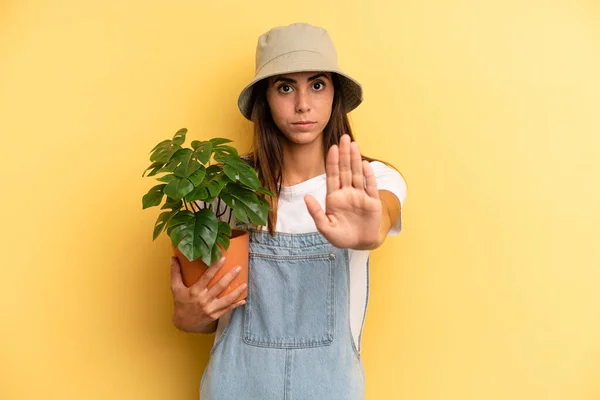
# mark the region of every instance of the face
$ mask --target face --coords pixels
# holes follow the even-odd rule
[[[273,119],[276,125],[289,141],[296,144],[306,144],[311,143],[320,137],[331,116],[334,91],[331,73],[327,72],[316,72],[312,71],[286,74],[269,78],[269,83],[266,96]]]

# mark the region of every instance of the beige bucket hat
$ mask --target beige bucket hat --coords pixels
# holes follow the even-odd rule
[[[242,90],[238,100],[238,107],[246,119],[251,120],[252,105],[250,102],[254,85],[262,79],[285,73],[313,71],[325,71],[338,74],[342,84],[342,93],[347,112],[353,111],[363,100],[363,92],[361,84],[353,78],[341,71],[338,64],[336,49],[327,31],[323,28],[304,23],[295,23],[290,25],[275,27],[261,35],[258,39],[256,51],[256,62],[254,79]]]

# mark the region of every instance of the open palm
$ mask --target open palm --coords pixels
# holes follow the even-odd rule
[[[364,249],[371,249],[378,242],[382,209],[374,173],[368,161],[362,159],[357,142],[351,142],[349,135],[342,135],[339,147],[335,145],[329,149],[326,162],[327,192],[324,211],[314,197],[307,194],[304,199],[310,214],[314,220],[318,230],[328,239],[330,243],[339,248]]]

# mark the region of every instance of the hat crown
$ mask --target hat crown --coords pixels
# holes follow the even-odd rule
[[[317,53],[326,60],[329,65],[338,66],[337,53],[334,45],[326,29],[305,23],[296,23],[286,26],[280,26],[273,28],[259,37],[256,52],[256,75],[267,64],[278,57],[297,51],[307,51]]]

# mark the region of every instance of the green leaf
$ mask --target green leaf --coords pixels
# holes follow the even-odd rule
[[[179,210],[183,207],[183,203],[181,199],[177,200],[167,196],[165,203],[161,208],[162,209],[167,209],[169,208],[175,210]]]
[[[210,196],[206,201],[210,202],[212,203],[216,197],[217,198],[223,189],[231,181],[224,175],[220,175],[215,178],[207,183],[206,188],[208,189]]]
[[[234,205],[233,197],[226,192],[222,191],[219,196],[227,206],[231,209],[233,209],[233,203]]]
[[[214,146],[218,146],[225,143],[229,143],[233,141],[232,140],[224,138],[213,138],[209,140]]]
[[[261,197],[258,197],[259,202],[261,206],[265,207],[267,210],[271,210],[271,207],[268,201],[265,199]]]
[[[200,161],[203,165],[208,163],[210,159],[212,154],[213,144],[210,142],[201,142],[197,148],[195,148],[193,157]]]
[[[234,212],[239,219],[247,223],[247,219],[242,218],[246,216],[254,223],[258,225],[266,225],[268,214],[268,209],[259,199],[255,192],[242,187],[236,184],[228,184],[226,187],[227,192],[233,197],[234,202],[233,206]]]
[[[154,175],[163,167],[164,163],[160,162],[154,162],[143,172],[142,177],[144,176],[147,171],[152,169],[152,170],[147,176],[149,177]]]
[[[222,146],[215,147],[213,151],[217,154],[226,156],[227,155],[233,155],[237,157],[238,155],[237,149],[231,146],[224,145],[220,145]]]
[[[222,173],[223,168],[221,166],[217,165],[212,165],[207,168],[206,169],[206,178],[207,180],[211,180],[218,175]]]
[[[164,231],[167,225],[167,224],[171,219],[174,216],[181,211],[178,209],[174,209],[166,212],[162,212],[159,216],[155,224],[153,235],[153,240],[157,240],[156,239],[160,234],[160,233]]]
[[[226,164],[223,168],[224,173],[228,176],[231,181],[233,182],[237,181],[238,178],[236,169],[230,165],[228,164]]]
[[[229,241],[229,237],[231,236],[232,232],[231,226],[226,222],[222,221],[219,221],[219,233],[225,235]],[[227,247],[224,248],[227,249]]]
[[[240,182],[256,191],[260,186],[260,182],[254,170],[240,169],[238,169],[239,178]]]
[[[188,177],[191,182],[192,182],[194,186],[198,187],[202,184],[206,174],[206,168],[202,165],[199,164],[200,168],[198,169]]]
[[[190,149],[186,148],[182,148],[175,153],[174,154],[168,164],[176,163],[177,167],[173,170],[174,174],[182,178],[186,178],[202,166],[197,160],[193,159],[194,152]],[[172,164],[170,167],[172,168]]]
[[[167,182],[167,183],[172,181],[178,178],[173,174],[168,174],[161,177],[157,178],[157,180],[163,182]]]
[[[157,185],[153,187],[144,195],[142,200],[143,204],[143,209],[159,205],[161,202],[164,194],[164,190],[167,185],[162,183],[161,185]]]
[[[157,145],[152,151],[152,153],[150,157],[150,161],[155,162],[160,162],[165,163],[169,161],[171,157],[177,150],[181,149],[181,146],[172,142],[171,140],[165,140]]]
[[[211,251],[211,256],[210,263],[207,263],[207,265],[211,265],[219,259],[220,259],[222,255],[222,251],[219,247],[219,246],[214,245]]]
[[[209,192],[207,188],[203,186],[200,186],[195,188],[189,193],[184,197],[187,202],[190,202],[198,200],[202,201],[206,201],[209,197]]]
[[[187,130],[186,128],[183,128],[178,131],[177,131],[172,140],[174,144],[178,145],[182,145],[185,141]]]
[[[190,261],[200,258],[205,263],[210,266],[214,248],[218,234],[218,221],[215,214],[210,209],[203,209],[196,213],[191,212],[186,210],[179,213],[172,218],[167,229],[168,234],[171,238],[173,245],[179,249]]]
[[[260,187],[257,191],[260,193],[264,194],[271,197],[275,197],[275,195],[270,191],[264,188]]]
[[[170,197],[176,200],[181,199],[194,190],[194,186],[190,180],[186,178],[178,178],[168,183],[164,189],[164,193]]]
[[[165,140],[157,144],[150,152],[151,153],[155,152],[158,149],[168,145],[170,146],[172,144],[172,140],[168,139]]]
[[[226,250],[229,248],[230,244],[231,228],[229,224],[220,220],[218,227],[218,234],[216,240],[216,244],[213,248],[213,251],[211,260],[211,264],[217,261],[222,255],[222,250]]]
[[[213,248],[213,252],[212,256],[211,263],[212,264],[218,260],[222,255],[222,251],[227,251],[230,245],[231,228],[228,223],[223,221],[219,221],[218,228],[218,234],[216,240],[216,244]]]
[[[249,223],[249,219],[246,210],[243,206],[236,206],[233,210],[237,220],[241,221],[245,223]]]
[[[244,185],[256,191],[261,186],[255,170],[237,156],[229,155],[223,158],[224,164],[223,170],[232,181],[238,180]]]
[[[169,160],[164,166],[158,170],[159,173],[164,172],[174,172],[174,171],[177,167],[179,163],[179,161],[177,160]]]

